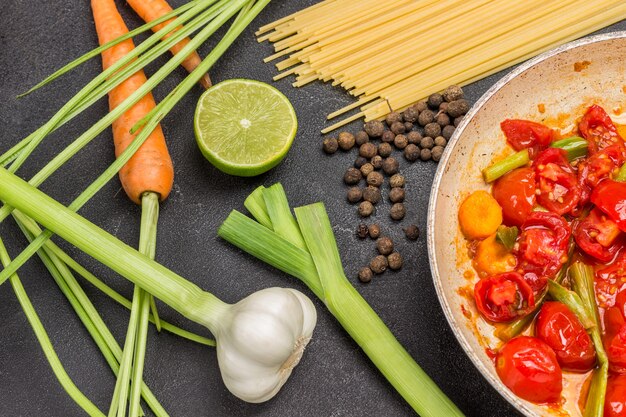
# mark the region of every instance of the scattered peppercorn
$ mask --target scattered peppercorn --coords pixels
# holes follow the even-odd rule
[[[409,122],[404,122],[405,132],[408,132],[412,130],[414,126],[413,123]]]
[[[350,167],[346,172],[344,176],[344,182],[348,185],[352,185],[356,184],[362,179],[362,175],[360,170],[353,167]]]
[[[399,166],[399,162],[393,157],[387,157],[383,162],[382,168],[385,174],[390,175],[392,175],[398,172]]]
[[[357,230],[356,232],[357,236],[361,239],[365,239],[368,235],[369,233],[367,225],[363,223],[361,223],[357,226]]]
[[[382,185],[383,181],[383,175],[380,173],[375,171],[370,173],[367,177],[367,184],[375,187],[379,187]]]
[[[437,109],[439,106],[444,100],[442,95],[438,93],[434,93],[429,96],[427,102],[428,106],[433,109]]]
[[[442,131],[441,135],[447,140],[449,140],[452,136],[455,130],[455,126],[457,125],[448,125],[443,128]],[[455,118],[455,122],[456,124],[456,120]]]
[[[392,203],[399,203],[404,201],[405,197],[405,192],[404,188],[397,187],[393,187],[390,191],[388,195],[389,199]]]
[[[459,86],[455,85],[450,85],[452,86],[447,87],[442,94],[443,97],[445,101],[450,102],[458,100],[463,98],[464,96],[463,90]]]
[[[433,147],[434,145],[434,141],[432,137],[426,136],[420,141],[420,147],[424,149],[429,149]]]
[[[458,127],[458,125],[462,122],[463,118],[463,116],[459,116],[454,119],[454,127]]]
[[[434,146],[431,152],[431,156],[433,160],[433,161],[437,162],[440,160],[444,150],[443,146]]]
[[[422,126],[426,126],[428,124],[433,122],[434,120],[435,115],[433,111],[428,109],[427,109],[423,111],[419,115],[418,119],[418,123]]]
[[[403,115],[404,121],[413,123],[418,120],[419,115],[420,111],[416,106],[411,106],[404,111]]]
[[[432,155],[431,150],[425,148],[420,151],[420,158],[424,161],[430,160]]]
[[[392,239],[390,237],[384,236],[377,240],[376,245],[378,252],[382,255],[388,255],[393,252],[394,246]]]
[[[363,176],[364,177],[366,178],[369,174],[370,173],[374,171],[374,168],[372,164],[370,163],[365,163],[360,169],[361,172]]]
[[[355,142],[357,146],[359,146],[365,143],[369,142],[369,135],[364,131],[359,131],[355,136]]]
[[[373,274],[372,270],[368,267],[364,267],[359,270],[358,277],[358,279],[363,283],[368,283],[372,280],[373,276]]]
[[[389,269],[396,271],[401,269],[403,265],[403,261],[402,257],[399,252],[393,252],[387,257],[388,265]]]
[[[355,138],[353,134],[348,132],[340,132],[338,140],[338,144],[341,149],[345,151],[348,151],[354,147],[355,143]]]
[[[372,120],[366,123],[365,122],[364,128],[365,132],[369,135],[370,138],[375,138],[379,137],[383,134],[384,130],[384,126],[383,123],[377,120]]]
[[[437,146],[445,147],[447,143],[447,141],[443,136],[439,136],[434,139],[434,145]]]
[[[403,115],[397,112],[392,112],[387,115],[385,120],[386,120],[387,125],[390,126],[394,123],[397,122],[403,122]]]
[[[359,149],[359,155],[363,157],[368,159],[372,158],[376,155],[377,151],[377,147],[373,143],[369,142],[362,144]]]
[[[451,124],[451,121],[449,116],[445,113],[441,112],[437,114],[435,118],[435,122],[442,128],[446,126]]]
[[[391,154],[393,150],[390,144],[385,142],[382,143],[378,145],[378,153],[381,157],[385,158],[391,155]]]
[[[432,138],[439,136],[441,133],[441,126],[434,122],[427,124],[424,128],[424,132],[425,136],[429,136]]]
[[[372,186],[371,185],[366,187],[363,191],[363,200],[368,201],[374,205],[381,201],[382,198],[380,189],[378,187]]]
[[[415,106],[419,112],[422,112],[428,109],[428,106],[426,101],[422,100],[415,104]]]
[[[448,102],[445,102],[445,101],[441,103],[439,107],[440,112],[447,112]]]
[[[459,117],[466,114],[469,110],[469,104],[467,100],[463,99],[461,99],[454,101],[450,102],[448,106],[448,112],[449,116],[454,118]]]
[[[408,144],[408,140],[406,136],[402,134],[400,134],[396,136],[394,140],[394,144],[397,149],[404,149]]]
[[[412,131],[407,134],[407,139],[409,144],[419,144],[422,138],[422,135],[417,131]]]
[[[413,144],[408,144],[404,151],[404,156],[408,161],[413,162],[417,160],[420,156],[420,150],[417,145]]]
[[[387,269],[388,263],[386,256],[378,255],[370,262],[370,268],[374,274],[381,274]]]
[[[395,188],[400,187],[404,187],[405,183],[405,177],[400,174],[395,174],[389,179],[390,187]]]
[[[410,240],[417,240],[419,236],[419,229],[415,224],[411,224],[406,228],[404,230],[406,237]]]
[[[371,159],[371,163],[376,170],[381,168],[382,166],[383,159],[382,158],[380,155],[376,155]]]
[[[369,234],[370,238],[374,239],[378,239],[378,238],[380,235],[380,226],[377,224],[370,224],[368,227]]]
[[[358,212],[360,216],[364,217],[368,217],[373,213],[374,209],[374,207],[371,202],[366,201],[362,201],[359,206],[358,208]]]
[[[367,159],[361,156],[358,156],[355,161],[354,166],[356,168],[360,168],[367,163]]]
[[[394,220],[401,220],[405,217],[406,213],[406,209],[403,203],[394,203],[391,208],[390,213],[391,218]]]
[[[347,198],[349,202],[353,204],[359,202],[362,198],[363,194],[362,190],[358,187],[352,187],[348,190],[347,194]]]
[[[397,135],[405,132],[405,127],[403,122],[395,122],[391,125],[390,130],[390,131]]]
[[[328,154],[332,154],[336,152],[338,149],[338,142],[336,138],[333,137],[324,139],[323,144],[323,151]]]
[[[391,130],[387,130],[382,134],[381,140],[385,143],[390,143],[394,141],[395,135]]]

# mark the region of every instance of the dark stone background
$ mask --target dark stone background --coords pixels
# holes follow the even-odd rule
[[[284,163],[265,175],[249,179],[226,176],[211,166],[197,150],[192,125],[194,107],[201,90],[196,88],[183,99],[163,123],[176,169],[175,189],[161,210],[157,256],[160,262],[231,303],[252,292],[270,286],[289,286],[308,292],[298,281],[265,265],[217,238],[216,230],[231,209],[242,209],[243,200],[257,185],[282,182],[294,207],[321,200],[326,203],[348,276],[415,359],[468,416],[509,416],[518,415],[480,376],[456,342],[441,311],[429,273],[425,233],[415,243],[404,240],[401,227],[414,222],[425,232],[428,196],[436,165],[433,161],[400,167],[408,180],[407,193],[408,216],[399,224],[391,224],[386,202],[372,220],[381,223],[384,232],[394,237],[406,263],[401,272],[384,274],[365,286],[355,280],[356,271],[375,254],[373,241],[359,241],[353,233],[358,221],[355,208],[346,203],[342,175],[356,155],[340,153],[328,158],[321,151],[319,130],[324,127],[326,114],[351,102],[344,92],[318,82],[297,90],[290,87],[291,78],[274,84],[291,99],[299,118],[299,133]],[[260,405],[247,404],[230,395],[221,383],[214,350],[150,329],[145,379],[171,416],[408,416],[414,414],[319,302],[315,300],[319,315],[318,327],[303,360],[277,398]],[[5,150],[41,125],[84,84],[100,72],[100,60],[96,58],[26,99],[15,96],[97,44],[90,9],[86,1],[1,0],[0,27],[0,150]],[[83,414],[58,384],[8,284],[0,287],[0,416],[78,416]],[[20,276],[68,373],[85,394],[102,410],[107,411],[115,380],[98,350],[41,263],[34,259],[20,270]],[[267,43],[258,45],[252,33],[260,26],[312,4],[314,0],[271,3],[210,72],[214,81],[243,77],[270,82],[276,68],[260,60],[272,51]],[[67,204],[114,159],[108,130],[41,186],[43,190]],[[129,202],[115,178],[80,213],[129,244],[137,245],[140,208]],[[48,139],[18,173],[28,179],[61,148],[86,129],[107,111],[104,99]],[[85,288],[118,340],[122,343],[129,314],[86,283]],[[94,272],[130,298],[133,286],[93,260],[59,242]],[[1,234],[12,256],[16,256],[26,243],[11,219],[1,225]],[[465,88],[467,97],[474,101],[503,74],[498,74]],[[159,100],[186,75],[180,68],[154,92]],[[163,305],[160,314],[174,323],[203,332]],[[121,0],[118,5],[130,27],[137,27],[141,22]],[[163,58],[147,69],[151,73],[164,62]],[[209,42],[200,52],[204,56],[215,42]],[[626,29],[624,21],[607,30]]]

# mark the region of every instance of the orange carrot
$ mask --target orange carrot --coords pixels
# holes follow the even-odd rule
[[[166,0],[127,0],[128,3],[139,16],[147,23],[159,18],[173,10]],[[192,72],[200,63],[201,59],[197,52],[193,51],[181,64],[188,72]],[[185,38],[173,46],[170,50],[174,55],[184,48],[189,42],[190,38]],[[206,73],[200,81],[200,84],[205,88],[209,88],[212,82]],[[152,28],[155,33],[171,22],[173,18]],[[172,34],[172,32],[164,37],[166,38]]]
[[[173,166],[160,124],[151,134],[124,167],[120,170],[119,175],[123,187],[130,199],[136,203],[141,205],[141,195],[146,192],[156,192],[162,202],[169,194],[173,184]],[[92,0],[91,3],[99,41],[101,45],[129,32],[118,11],[113,0]],[[135,135],[131,134],[130,129],[151,110],[155,107],[155,100],[150,92],[121,116],[113,124],[113,135],[116,156],[120,155],[134,139]],[[109,106],[112,110],[122,102],[147,81],[145,74],[140,70],[121,83],[109,93]],[[129,39],[102,52],[103,68],[108,68],[131,51],[134,47],[133,41]]]

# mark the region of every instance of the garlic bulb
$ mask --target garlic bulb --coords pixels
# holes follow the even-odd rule
[[[292,289],[274,287],[255,292],[227,309],[220,318],[214,333],[217,344],[217,356],[222,378],[229,391],[242,400],[253,403],[259,403],[271,399],[284,384],[299,361],[310,339],[317,320],[316,310],[310,299],[300,292]]]

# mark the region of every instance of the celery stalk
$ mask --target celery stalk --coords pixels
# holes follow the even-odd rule
[[[483,170],[482,172],[485,182],[490,183],[509,172],[517,168],[524,166],[530,162],[530,159],[527,148],[523,150],[515,153],[493,164]]]

